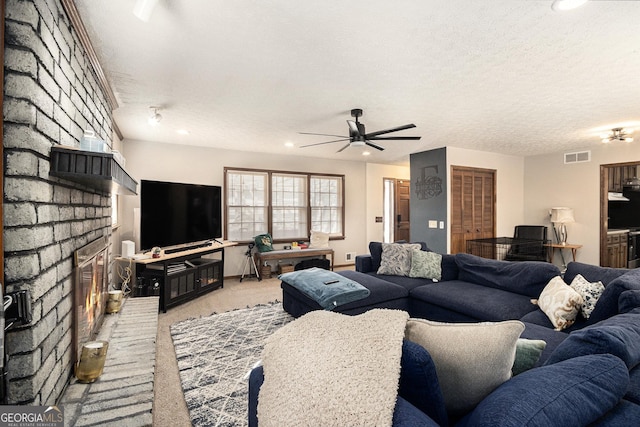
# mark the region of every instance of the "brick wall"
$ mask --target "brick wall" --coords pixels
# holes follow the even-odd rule
[[[111,144],[112,126],[110,109],[76,35],[59,0],[6,0],[4,123],[4,229],[5,283],[7,292],[26,289],[31,292],[33,320],[30,326],[10,332],[6,336],[8,384],[8,404],[50,405],[55,403],[73,373],[72,360],[72,291],[73,251],[103,235],[111,236],[111,217],[110,196],[80,185],[49,176],[50,147],[57,144],[76,145],[85,129],[93,129],[100,138]]]

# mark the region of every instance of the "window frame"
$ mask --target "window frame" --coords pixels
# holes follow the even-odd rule
[[[273,236],[273,197],[272,190],[273,176],[287,175],[305,177],[306,181],[306,213],[307,233],[305,236],[282,238],[273,238],[274,243],[285,243],[298,240],[309,240],[312,220],[311,191],[311,178],[331,178],[340,180],[339,210],[341,218],[338,220],[342,232],[330,235],[330,240],[345,240],[345,175],[341,174],[303,172],[295,171],[229,167],[224,167],[224,217],[223,232],[225,241],[229,238],[228,229],[228,223],[229,195],[227,194],[229,173],[262,173],[267,175],[265,194],[267,199],[266,202],[267,213],[266,211],[267,232]],[[248,243],[252,240],[235,240],[239,243]]]

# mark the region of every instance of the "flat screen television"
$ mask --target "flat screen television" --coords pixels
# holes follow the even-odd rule
[[[222,237],[221,186],[216,186],[141,180],[141,207],[140,242],[142,250],[148,250],[156,246],[163,248],[170,246],[202,242]]]

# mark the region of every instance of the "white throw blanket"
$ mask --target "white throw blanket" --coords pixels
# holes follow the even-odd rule
[[[408,313],[397,310],[375,309],[357,316],[351,316],[325,311],[313,311],[284,326],[267,339],[263,353],[265,379],[260,391],[258,403],[258,418],[260,427],[307,426],[391,426],[399,382],[402,345]]]

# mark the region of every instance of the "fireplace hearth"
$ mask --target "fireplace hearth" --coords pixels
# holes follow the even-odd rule
[[[83,345],[90,341],[94,340],[102,324],[106,308],[108,285],[108,237],[101,237],[76,251],[74,255],[74,328],[73,332],[74,340],[74,367],[79,362]]]

